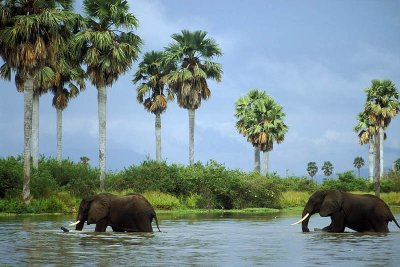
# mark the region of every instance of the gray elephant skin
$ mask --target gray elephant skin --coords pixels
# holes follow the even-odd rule
[[[331,224],[322,229],[323,231],[339,233],[344,232],[346,227],[358,232],[379,232],[384,233],[389,232],[388,223],[392,221],[400,228],[398,223],[386,203],[376,196],[368,194],[354,194],[337,190],[319,190],[312,195],[305,206],[302,215],[302,219],[295,224],[302,222],[302,232],[309,232],[308,224],[311,215],[318,213],[323,217],[331,216]]]
[[[77,217],[77,222],[70,225],[72,226],[76,226],[75,230],[82,231],[85,221],[86,221],[88,225],[96,223],[95,232],[105,232],[108,225],[116,232],[153,232],[152,225],[152,221],[154,218],[158,229],[160,231],[156,214],[153,208],[146,198],[139,194],[134,193],[122,196],[118,196],[108,193],[101,193],[96,195],[90,196],[83,199],[80,204]]]

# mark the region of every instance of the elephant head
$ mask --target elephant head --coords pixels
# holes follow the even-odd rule
[[[88,225],[91,224],[97,224],[101,220],[106,220],[108,216],[110,207],[110,194],[106,193],[96,195],[87,197],[82,200],[79,207],[77,218],[77,221],[69,226],[76,226],[76,230],[81,231],[86,220]]]
[[[306,204],[302,213],[302,219],[295,223],[294,224],[302,223],[302,232],[309,232],[308,224],[310,216],[314,214],[318,213],[323,217],[331,216],[334,212],[340,211],[343,201],[342,193],[337,190],[320,190],[311,195],[311,196]]]

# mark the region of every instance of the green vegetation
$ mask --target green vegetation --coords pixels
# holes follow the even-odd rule
[[[106,187],[109,192],[122,195],[131,192],[142,193],[152,204],[158,210],[227,210],[236,209],[249,210],[284,209],[304,206],[311,194],[318,189],[338,189],[346,191],[367,192],[373,191],[374,184],[365,179],[355,176],[352,171],[341,173],[338,179],[331,178],[325,179],[321,185],[311,179],[304,177],[292,177],[282,178],[273,173],[266,177],[254,172],[248,173],[237,170],[230,170],[215,161],[211,161],[206,164],[196,163],[189,166],[146,160],[140,165],[130,167],[118,172],[111,172],[107,173]],[[75,163],[69,160],[64,160],[59,164],[56,159],[42,157],[39,161],[39,169],[33,169],[31,189],[33,198],[30,204],[26,204],[22,201],[20,193],[22,188],[23,171],[23,157],[16,157],[0,158],[0,213],[68,213],[76,211],[82,197],[98,192],[98,181],[99,170],[83,163]],[[400,205],[400,172],[390,171],[382,180],[382,198],[390,205]]]

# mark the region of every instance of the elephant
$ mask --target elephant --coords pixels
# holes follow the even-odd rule
[[[331,216],[331,224],[321,229],[326,232],[343,233],[346,227],[358,232],[376,232],[385,233],[389,232],[388,225],[388,221],[394,221],[396,225],[400,228],[398,223],[386,203],[378,197],[368,194],[354,194],[337,190],[320,190],[311,195],[302,213],[302,219],[292,225],[302,223],[302,232],[309,232],[308,224],[310,216],[318,212],[323,217]]]
[[[88,225],[96,223],[95,232],[105,232],[107,227],[110,226],[114,232],[153,232],[152,223],[154,217],[158,230],[160,231],[156,214],[153,208],[146,198],[139,194],[133,193],[122,196],[118,196],[108,193],[101,193],[96,195],[90,196],[83,199],[80,204],[77,217],[77,222],[70,224],[70,226],[76,226],[76,231],[81,231],[86,220]]]

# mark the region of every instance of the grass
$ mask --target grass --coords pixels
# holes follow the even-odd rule
[[[151,191],[143,194],[153,206],[158,213],[171,213],[175,215],[184,214],[224,213],[263,214],[269,214],[278,212],[291,213],[297,213],[302,211],[312,193],[308,192],[294,191],[288,191],[282,192],[280,199],[281,209],[263,208],[249,208],[237,210],[209,209],[203,209],[198,206],[200,196],[195,194],[185,198],[178,198],[172,195],[156,191]],[[14,214],[20,214],[65,213],[73,213],[77,212],[80,201],[81,200],[67,193],[60,192],[55,195],[48,198],[40,199],[34,199],[30,205],[23,204],[20,200],[12,199],[8,200],[0,199],[0,216],[4,216]],[[396,210],[400,208],[400,192],[391,192],[389,193],[381,193],[381,197],[391,208]],[[113,192],[114,194],[123,195],[131,191]],[[359,192],[355,191],[356,194],[364,194],[364,192]],[[370,194],[374,194],[372,191]]]

